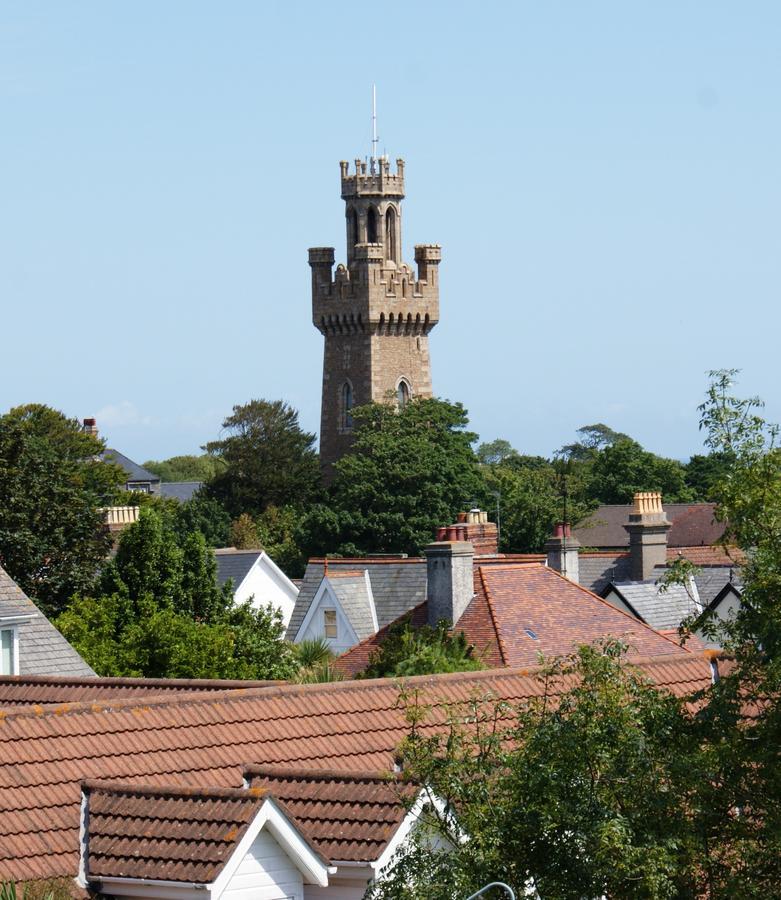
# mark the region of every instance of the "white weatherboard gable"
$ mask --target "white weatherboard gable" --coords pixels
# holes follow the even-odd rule
[[[320,638],[326,640],[333,652],[338,653],[344,652],[359,642],[358,638],[328,579],[328,576],[324,576],[294,639],[295,644],[305,640]],[[325,638],[322,612],[326,609],[335,609],[337,614],[337,639]]]
[[[334,870],[307,843],[272,798],[268,798],[263,804],[220,874],[210,887],[213,900],[223,897],[253,897],[257,900],[266,900],[266,895],[257,893],[257,883],[245,893],[240,885],[231,891],[231,882],[235,875],[243,875],[240,871],[248,856],[253,857],[253,847],[262,831],[266,832],[280,848],[281,854],[291,862],[300,875],[302,883],[312,883],[324,887],[328,885],[328,874]],[[300,894],[291,895],[297,900],[303,900],[303,885]],[[263,851],[268,851],[268,841],[261,841]],[[268,894],[269,900],[280,895]]]
[[[240,583],[234,586],[234,603],[239,604],[251,600],[254,608],[264,607],[270,604],[281,612],[284,628],[288,625],[298,596],[299,590],[274,562],[263,550]]]
[[[378,619],[371,585],[371,581],[368,569],[364,569],[364,575],[369,603],[372,619],[374,634],[379,630]]]

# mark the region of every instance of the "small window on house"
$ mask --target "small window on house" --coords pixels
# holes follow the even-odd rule
[[[324,636],[327,638],[337,638],[337,623],[336,610],[332,609],[324,609]]]
[[[18,674],[18,666],[15,629],[10,628],[0,630],[0,675],[13,675]]]
[[[402,379],[399,383],[397,389],[397,401],[400,408],[406,406],[410,398],[410,391],[408,383]]]

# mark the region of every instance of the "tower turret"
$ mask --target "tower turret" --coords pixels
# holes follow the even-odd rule
[[[341,195],[345,202],[346,228],[346,264],[334,265],[334,248],[309,248],[309,262],[312,269],[313,323],[325,337],[320,440],[320,456],[327,476],[333,463],[348,450],[352,439],[351,407],[390,399],[401,404],[414,397],[432,396],[428,335],[439,319],[438,266],[442,256],[439,245],[419,245],[415,247],[416,271],[402,260],[401,202],[404,197],[404,161],[397,159],[395,174],[386,156],[366,162],[356,159],[352,174],[348,162],[341,161]]]

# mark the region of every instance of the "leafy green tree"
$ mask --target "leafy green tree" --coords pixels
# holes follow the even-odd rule
[[[506,881],[520,897],[531,887],[541,896],[575,900],[600,897],[665,898],[699,896],[697,845],[686,802],[692,782],[690,761],[698,752],[687,727],[688,716],[681,700],[657,688],[623,659],[620,645],[608,643],[601,647],[583,647],[575,656],[549,664],[538,677],[539,697],[514,707],[478,697],[448,709],[449,728],[432,732],[428,726],[431,713],[411,692],[406,695],[410,732],[400,749],[406,777],[426,786],[455,812],[455,818],[431,815],[429,825],[444,839],[446,850],[433,848],[428,833],[411,843],[387,879],[376,882],[369,895],[374,900],[449,900],[469,894],[490,881]],[[574,685],[557,700],[553,699],[564,685]]]
[[[257,527],[251,516],[247,513],[243,513],[231,524],[230,537],[230,545],[240,550],[255,549],[259,549],[261,545]]]
[[[586,477],[588,484],[587,491],[592,499],[603,504],[630,504],[636,491],[660,491],[666,502],[690,502],[694,497],[694,493],[686,484],[684,466],[676,460],[660,457],[643,449],[641,445],[632,439],[622,438],[600,450],[592,457]]]
[[[477,458],[480,463],[486,465],[495,465],[503,462],[509,457],[517,454],[510,442],[504,439],[496,439],[490,442],[479,444],[476,453]]]
[[[121,534],[116,556],[105,568],[101,578],[101,592],[94,596],[76,597],[57,621],[57,626],[94,668],[103,675],[162,677],[289,678],[297,669],[291,648],[281,640],[284,632],[279,611],[252,608],[250,602],[237,606],[233,602],[230,582],[221,588],[216,583],[216,561],[199,531],[188,534],[183,541],[153,507],[143,507],[139,520]]]
[[[176,505],[173,509],[172,525],[181,540],[188,534],[196,531],[202,533],[209,547],[224,547],[229,545],[231,518],[220,502],[209,495],[205,490],[201,489],[188,501],[181,503],[174,501]]]
[[[88,590],[92,584],[98,567],[110,548],[110,540],[104,529],[101,508],[113,504],[125,476],[118,467],[98,460],[104,444],[94,436],[83,432],[77,421],[43,405],[30,404],[12,409],[0,418],[0,563],[47,614],[55,614],[62,609],[74,592]]]
[[[307,561],[298,542],[298,528],[303,514],[293,504],[280,507],[271,505],[256,519],[256,523],[260,544],[282,570],[290,577],[303,577]]]
[[[149,460],[143,464],[144,468],[160,477],[163,482],[186,482],[191,481],[206,482],[215,476],[219,468],[219,462],[215,457],[207,454],[199,455],[178,455],[162,461]]]
[[[435,628],[428,625],[413,628],[407,617],[390,627],[387,635],[370,659],[367,667],[359,677],[366,678],[394,677],[476,670],[483,668],[482,662],[476,654],[474,646],[468,643],[463,632],[451,634],[448,622],[440,621]]]
[[[352,450],[335,465],[336,472],[328,503],[311,510],[302,523],[302,540],[308,551],[338,553],[399,552],[417,553],[431,540],[437,527],[451,522],[464,505],[479,494],[481,482],[477,461],[471,445],[476,436],[467,430],[468,418],[463,406],[436,399],[417,399],[398,409],[390,404],[371,404],[354,410],[355,438]]]
[[[253,400],[246,404],[234,406],[233,413],[223,421],[224,437],[207,444],[205,449],[218,464],[218,470],[208,484],[208,493],[219,501],[234,519],[244,512],[256,517],[270,505],[283,506],[287,504],[305,505],[317,497],[320,490],[320,476],[318,458],[314,449],[315,435],[303,431],[299,425],[297,411],[282,401]]]
[[[698,454],[691,457],[685,467],[685,481],[697,500],[716,502],[719,498],[719,486],[729,474],[735,461],[730,454],[725,452],[715,452],[706,455]]]
[[[579,428],[576,433],[581,436],[578,441],[561,448],[560,454],[577,462],[584,462],[593,458],[596,453],[624,440],[631,440],[628,435],[616,431],[601,422]]]

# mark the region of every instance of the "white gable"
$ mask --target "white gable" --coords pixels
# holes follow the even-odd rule
[[[322,580],[319,587],[295,638],[295,644],[305,640],[323,639],[327,642],[332,652],[337,655],[345,652],[359,642],[358,638],[352,626],[326,576]],[[336,638],[326,636],[325,629],[325,610],[335,611],[337,632]]]
[[[213,900],[279,900],[284,897],[293,900],[303,900],[304,894],[302,874],[276,840],[267,829],[263,829],[255,838],[252,844],[239,863],[234,873],[220,894],[213,893]]]
[[[288,626],[298,594],[298,589],[265,552],[262,552],[245,577],[234,589],[234,600],[238,605],[251,598],[254,609],[270,605],[281,611],[284,628]]]

